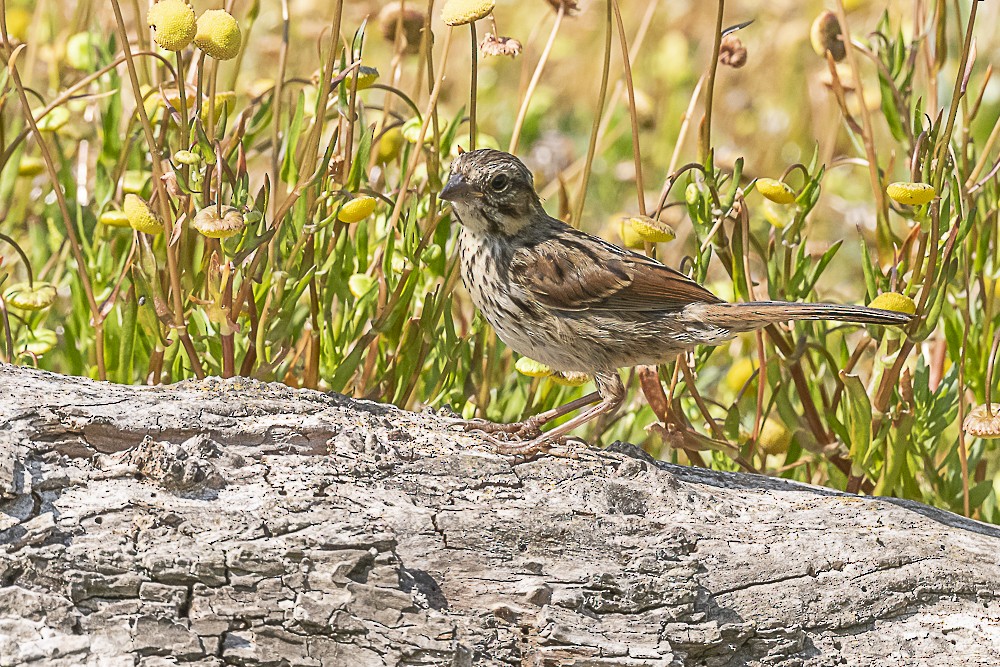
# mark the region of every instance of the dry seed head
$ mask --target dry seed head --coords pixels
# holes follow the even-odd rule
[[[580,10],[580,3],[576,0],[546,0],[554,10],[558,11],[561,6],[564,10],[564,13],[568,16],[575,16]]]
[[[483,56],[506,56],[515,57],[521,54],[522,48],[522,44],[517,40],[509,37],[501,36],[497,36],[492,33],[487,32],[480,45],[480,50]]]
[[[992,403],[989,407],[986,405],[980,405],[975,407],[966,418],[963,424],[963,430],[967,433],[976,437],[983,438],[1000,438],[1000,404]]]
[[[403,52],[407,54],[418,54],[421,38],[421,32],[425,26],[426,22],[424,13],[410,5],[403,9],[400,2],[391,2],[380,11],[377,20],[383,38],[390,42],[395,42],[397,27],[401,24],[405,41]],[[412,4],[416,0],[411,0]]]
[[[237,208],[230,206],[223,206],[220,215],[216,205],[210,205],[200,210],[192,220],[191,225],[196,231],[209,238],[227,238],[241,233],[245,226],[245,220],[243,215]]]
[[[134,194],[127,194],[124,199],[123,210],[128,219],[130,225],[134,230],[151,235],[157,235],[162,233],[163,229],[162,225],[144,200]]]
[[[546,365],[542,363],[527,357],[520,357],[515,364],[515,369],[522,374],[531,377],[547,377],[553,374],[552,369]]]
[[[795,201],[796,196],[794,190],[784,182],[769,178],[761,178],[756,181],[755,187],[763,196],[769,200],[779,204],[786,205]]]
[[[147,24],[154,32],[153,40],[162,48],[169,51],[180,51],[187,47],[195,37],[197,30],[194,10],[185,0],[161,0],[148,9]]]
[[[916,304],[911,298],[902,294],[893,292],[888,292],[877,295],[869,304],[869,307],[883,310],[887,310],[912,315],[916,313]]]
[[[99,217],[99,222],[105,226],[118,227],[130,227],[129,219],[123,211],[115,210],[109,210],[102,213]]]
[[[489,15],[495,7],[495,0],[447,0],[441,10],[441,17],[444,23],[452,27],[472,23]]]
[[[242,37],[240,28],[235,18],[223,9],[206,10],[197,20],[197,33],[194,38],[195,45],[209,56],[219,60],[229,60],[236,57],[240,50]]]
[[[668,242],[674,240],[676,237],[674,230],[668,225],[649,216],[638,216],[628,216],[627,221],[629,225],[643,241],[653,243]]]
[[[744,66],[747,60],[747,49],[736,34],[731,33],[724,36],[721,41],[719,59],[720,64],[738,69]]]
[[[895,182],[886,187],[886,191],[890,198],[900,204],[911,206],[926,204],[930,202],[937,196],[937,192],[930,184],[914,182]]]
[[[349,224],[356,223],[368,217],[375,210],[377,203],[377,198],[370,196],[361,196],[344,203],[337,215],[339,221]]]
[[[35,282],[32,286],[27,283],[19,283],[11,286],[6,292],[4,297],[7,303],[16,308],[27,311],[34,311],[43,309],[52,305],[56,296],[56,288],[52,284],[43,282]]]
[[[829,10],[825,10],[813,21],[810,32],[810,39],[813,49],[819,56],[824,57],[827,51],[831,53],[835,62],[844,60],[846,53],[840,23],[835,13]]]

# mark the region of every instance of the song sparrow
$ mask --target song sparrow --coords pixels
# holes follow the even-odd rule
[[[776,302],[729,303],[721,300],[688,277],[648,257],[624,249],[576,229],[546,214],[534,189],[532,174],[517,157],[497,150],[484,149],[461,153],[452,164],[450,179],[439,197],[450,202],[454,214],[462,226],[459,238],[462,278],[475,304],[509,348],[559,371],[583,372],[594,376],[597,392],[517,424],[473,423],[476,429],[536,436],[527,442],[499,444],[502,453],[533,454],[576,427],[620,406],[626,393],[617,369],[666,362],[699,345],[718,345],[743,332],[790,320],[832,320],[857,323],[905,325],[912,317],[906,314],[852,305]],[[541,433],[537,428],[557,416],[601,401],[549,432]]]

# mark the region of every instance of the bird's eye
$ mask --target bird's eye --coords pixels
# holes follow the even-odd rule
[[[507,175],[503,174],[498,174],[492,178],[490,182],[490,187],[497,192],[502,192],[509,186],[509,179]]]

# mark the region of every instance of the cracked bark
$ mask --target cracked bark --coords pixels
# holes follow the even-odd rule
[[[519,465],[493,454],[475,436],[451,433],[432,415],[242,379],[188,382],[166,388],[125,387],[0,365],[0,665],[386,665],[658,667],[689,665],[995,665],[1000,663],[1000,529],[911,502],[854,496],[755,476],[717,473],[656,463],[628,444],[580,452],[577,459],[544,458]]]

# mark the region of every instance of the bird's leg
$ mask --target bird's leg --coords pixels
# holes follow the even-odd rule
[[[571,412],[601,400],[601,396],[598,390],[585,396],[560,406],[538,414],[520,422],[506,423],[496,423],[483,420],[474,420],[462,422],[467,431],[481,431],[485,433],[502,433],[516,436],[533,438],[541,435],[540,427],[552,420]]]
[[[553,429],[527,442],[519,443],[498,442],[497,446],[498,452],[502,454],[525,456],[532,456],[545,450],[552,443],[574,429],[606,413],[616,410],[624,401],[626,392],[623,384],[617,372],[600,373],[595,376],[595,382],[598,389],[597,393],[601,402]]]

